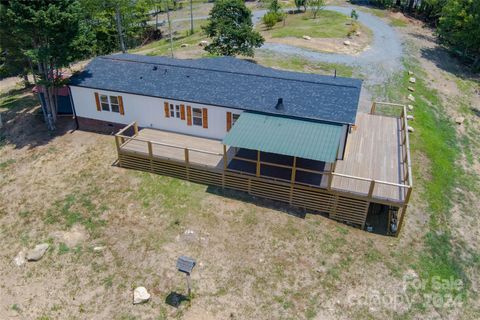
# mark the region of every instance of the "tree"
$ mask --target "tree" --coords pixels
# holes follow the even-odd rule
[[[304,9],[306,12],[307,0],[295,0],[295,5],[297,9],[297,11],[301,11],[300,7],[304,7]]]
[[[307,2],[309,2],[313,16],[313,19],[316,19],[317,16],[321,9],[322,10],[324,8],[325,4],[325,0],[310,0]]]
[[[210,53],[220,55],[233,56],[239,54],[247,56],[254,56],[254,48],[260,47],[264,41],[263,37],[257,32],[253,28],[251,17],[251,11],[247,8],[242,0],[220,0],[215,2],[210,14],[207,25],[203,28],[207,35],[212,38],[212,42],[204,48]]]
[[[22,39],[29,39],[29,41],[18,41],[19,48],[33,63],[34,71],[39,77],[38,83],[45,87],[45,103],[42,108],[49,129],[54,131],[57,112],[57,103],[56,88],[64,84],[61,75],[61,68],[76,60],[87,56],[90,52],[90,36],[86,27],[83,23],[83,15],[78,1],[70,0],[50,0],[28,1],[12,0],[8,2],[2,2],[0,13],[0,28],[8,37]]]

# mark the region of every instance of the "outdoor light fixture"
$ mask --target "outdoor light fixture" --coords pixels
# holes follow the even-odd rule
[[[176,266],[179,272],[185,273],[187,282],[188,296],[189,298],[191,295],[191,290],[190,275],[193,269],[196,264],[196,261],[192,258],[185,256],[180,256],[177,261]]]

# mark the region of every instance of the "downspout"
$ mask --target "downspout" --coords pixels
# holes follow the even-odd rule
[[[78,130],[79,128],[79,124],[78,119],[76,115],[75,105],[74,104],[73,100],[70,86],[66,86],[68,87],[70,101],[72,106],[73,115],[75,120],[76,125],[76,129],[74,130]]]

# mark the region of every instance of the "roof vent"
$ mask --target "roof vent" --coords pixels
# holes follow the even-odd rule
[[[276,110],[283,111],[285,109],[284,106],[283,102],[283,98],[278,98],[278,101],[275,107]]]
[[[159,68],[157,66],[153,66],[153,71],[155,71]]]

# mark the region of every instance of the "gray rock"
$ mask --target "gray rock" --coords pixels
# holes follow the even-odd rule
[[[415,90],[413,87],[409,86],[408,89],[409,91],[414,92]]]
[[[209,43],[207,42],[209,41],[203,40],[199,42],[199,46],[202,46],[203,47],[208,45]]]
[[[411,111],[414,109],[414,106],[409,104],[410,105],[407,105],[408,110]]]
[[[179,46],[183,48],[186,47],[190,46],[186,43],[184,43]]]
[[[462,125],[465,120],[465,118],[463,117],[457,117],[456,119],[455,117],[455,121],[458,125]]]
[[[410,75],[414,75],[414,72],[410,71],[408,71],[409,76]]]
[[[15,265],[20,266],[24,265],[26,262],[26,254],[25,250],[21,250],[13,260],[13,263],[14,261]]]
[[[347,46],[351,45],[351,42],[347,40],[346,40],[342,43],[346,46]]]
[[[412,115],[407,115],[407,120],[412,121],[414,120],[414,116]]]
[[[93,248],[93,251],[98,252],[105,250],[107,248],[104,246],[97,246]]]
[[[303,35],[302,38],[305,40],[311,40],[312,38],[311,37],[307,35]]]
[[[151,295],[150,295],[145,287],[138,287],[134,290],[133,295],[133,304],[138,304],[147,302],[150,299]]]
[[[28,251],[26,255],[27,262],[28,261],[37,261],[41,259],[49,248],[49,244],[47,243],[43,243],[35,246],[35,248]]]
[[[414,102],[415,102],[415,97],[411,94],[409,94],[407,98],[411,101]]]
[[[413,132],[415,131],[413,127],[409,126],[408,127],[408,132],[414,133]]]
[[[416,83],[416,79],[414,77],[410,77],[409,80],[410,83]]]

